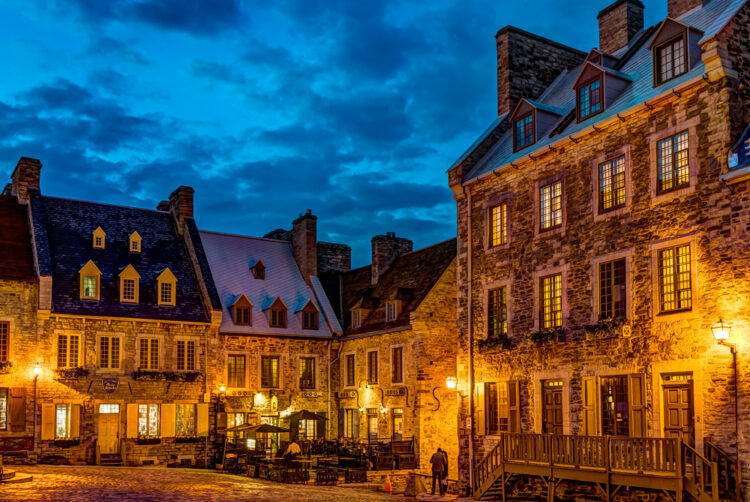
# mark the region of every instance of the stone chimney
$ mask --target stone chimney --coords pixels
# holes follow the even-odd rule
[[[697,7],[700,7],[708,3],[711,0],[667,0],[668,12],[668,16],[672,18],[676,18],[689,11]]]
[[[169,209],[178,223],[178,227],[181,234],[184,228],[184,218],[193,218],[193,196],[194,192],[193,188],[186,186],[180,186],[169,195]]]
[[[371,283],[375,285],[383,274],[388,270],[393,262],[399,255],[412,251],[413,247],[413,242],[405,238],[396,237],[395,232],[387,232],[386,235],[377,235],[371,239],[372,249]]]
[[[579,65],[586,58],[586,53],[577,50],[511,26],[507,26],[496,33],[498,86],[498,116],[512,112],[521,98],[537,99],[562,71]]]
[[[644,4],[639,0],[618,0],[598,13],[597,17],[599,22],[599,48],[603,53],[612,54],[625,47],[644,26]]]
[[[18,162],[11,176],[12,183],[11,188],[11,194],[16,196],[20,199],[25,200],[29,198],[28,190],[33,189],[40,190],[40,172],[43,164],[37,159],[25,157],[21,157]]]
[[[309,283],[310,277],[317,275],[317,216],[313,215],[310,209],[307,209],[304,215],[301,214],[298,218],[293,221],[293,226],[291,234],[292,248],[294,258],[306,282]]]

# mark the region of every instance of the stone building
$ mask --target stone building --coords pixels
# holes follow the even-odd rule
[[[457,440],[456,433],[457,401],[455,391],[446,389],[446,378],[455,376],[455,263],[456,243],[454,238],[413,252],[411,241],[389,234],[372,238],[372,264],[342,274],[340,302],[346,326],[336,358],[338,379],[338,436],[365,441],[414,441],[417,467],[425,472],[430,470],[429,458],[439,446],[448,452],[451,479],[456,477]]]
[[[22,435],[25,439],[24,450],[37,452],[41,461],[80,463],[175,463],[206,464],[211,453],[211,397],[217,330],[222,313],[193,216],[193,189],[180,186],[156,211],[45,196],[40,192],[40,161],[22,157],[3,196],[3,211],[12,212],[12,219],[3,220],[3,227],[11,227],[16,255],[2,267],[16,269],[14,280],[2,282],[4,324],[10,352],[9,390],[10,428],[2,436]],[[25,418],[14,403],[26,400]]]
[[[291,231],[273,233],[277,238],[258,238],[207,232],[200,232],[221,302],[223,315],[219,333],[218,386],[223,389],[218,417],[218,428],[249,424],[269,423],[290,429],[292,433],[264,439],[285,441],[292,438],[309,439],[333,436],[334,420],[287,420],[293,412],[307,410],[327,418],[335,416],[332,397],[330,362],[335,351],[335,337],[341,333],[340,325],[317,276],[317,217],[308,212],[295,220]]]
[[[592,451],[575,437],[591,437],[589,445],[611,445],[607,437],[679,438],[675,455],[693,458],[681,474],[672,458],[645,449],[674,444],[653,440],[628,444],[635,464],[646,458],[665,460],[663,468],[675,476],[651,482],[681,498],[683,490],[701,498],[692,469],[710,477],[711,461],[716,459],[722,497],[735,493],[737,448],[745,471],[750,460],[749,365],[748,351],[750,268],[748,249],[748,145],[750,53],[750,3],[736,0],[668,0],[669,16],[655,26],[643,28],[643,5],[637,0],[620,0],[599,12],[600,47],[585,53],[509,26],[498,32],[498,118],[448,172],[458,209],[458,380],[463,399],[459,418],[461,479],[467,492],[500,496],[500,488],[523,493],[524,486],[496,458],[519,460],[512,444],[528,440],[534,455],[552,465],[543,445],[553,444],[557,462],[565,456],[547,435],[566,435],[576,455]],[[572,464],[554,471],[569,476],[546,493],[571,496],[583,487],[570,478],[605,484],[580,466],[582,455]],[[731,351],[714,338],[726,334],[720,319],[732,327],[728,342],[736,347],[739,381],[733,376]],[[627,454],[611,447],[606,463]],[[636,487],[647,478],[633,471],[631,480]],[[607,497],[617,482],[606,477]],[[739,398],[738,428],[734,419],[737,394]],[[505,450],[492,450],[505,441]],[[700,453],[709,461],[699,465]]]

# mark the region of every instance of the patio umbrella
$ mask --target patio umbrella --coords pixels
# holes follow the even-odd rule
[[[252,432],[259,433],[285,433],[290,432],[289,430],[276,426],[269,424],[262,424],[258,425],[252,426],[245,430]]]
[[[257,426],[249,424],[243,424],[229,428],[226,429],[226,432],[233,432],[231,433],[240,432],[244,432],[251,431],[254,427],[258,427]]]
[[[286,419],[291,421],[298,420],[329,420],[323,416],[316,413],[311,412],[307,410],[300,410],[289,415]]]

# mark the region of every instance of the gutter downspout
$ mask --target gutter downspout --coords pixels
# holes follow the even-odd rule
[[[469,495],[473,497],[474,479],[474,420],[473,422],[475,404],[474,401],[474,377],[473,344],[472,273],[472,228],[471,224],[472,208],[472,201],[470,189],[468,190],[467,197],[468,208],[467,213],[467,224],[468,234],[467,251],[468,255],[467,260],[467,292],[468,296],[467,300],[468,320],[467,324],[468,330],[468,388],[469,410]]]
[[[331,412],[332,402],[331,404],[332,392],[331,369],[333,364],[335,364],[339,360],[341,352],[343,349],[343,343],[340,344],[336,358],[332,362],[330,359],[331,350],[332,346],[332,340],[329,340],[328,345],[328,355],[329,359],[328,370],[328,417],[329,419],[327,424],[328,434],[328,438],[330,441],[331,437],[332,417]]]

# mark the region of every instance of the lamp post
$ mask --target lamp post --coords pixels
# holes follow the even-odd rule
[[[42,369],[40,364],[36,363],[33,368],[33,372],[34,376],[33,380],[34,384],[34,402],[33,425],[34,430],[33,437],[33,450],[36,451],[36,440],[37,418],[38,387],[38,378],[41,373]]]
[[[733,359],[734,386],[735,422],[735,434],[736,466],[736,486],[739,494],[742,485],[741,466],[739,444],[739,420],[738,397],[738,390],[739,386],[738,377],[737,350],[736,344],[727,341],[731,332],[731,325],[721,319],[711,327],[712,333],[718,344],[728,347]]]

